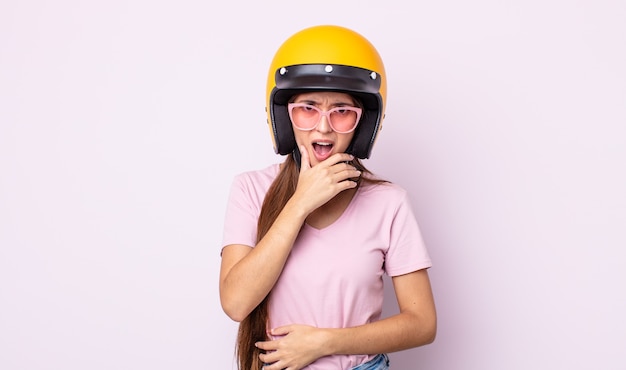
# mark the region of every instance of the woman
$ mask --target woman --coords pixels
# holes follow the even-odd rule
[[[384,116],[386,92],[385,70],[379,55],[370,42],[354,31],[339,26],[318,26],[305,29],[293,35],[281,45],[271,64],[267,88],[268,124],[276,153],[286,156],[285,162],[238,175],[233,182],[226,214],[220,276],[220,296],[223,309],[231,319],[240,322],[237,349],[240,370],[355,369],[388,369],[388,353],[428,344],[434,340],[436,329],[436,313],[427,271],[431,264],[405,191],[398,186],[375,178],[359,161],[369,157]],[[383,297],[383,272],[391,276],[400,312],[381,321]]]

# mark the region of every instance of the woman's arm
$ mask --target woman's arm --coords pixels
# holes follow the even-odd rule
[[[373,354],[394,352],[427,344],[434,342],[436,331],[436,311],[427,270],[423,269],[415,272],[391,278],[393,283],[399,307],[398,314],[374,323],[358,327],[335,330],[328,344],[332,349],[331,354]]]
[[[258,347],[269,352],[261,356],[261,360],[272,365],[264,368],[268,370],[283,369],[297,370],[324,356],[336,354],[373,354],[394,352],[431,343],[436,336],[436,311],[427,269],[417,271],[392,278],[399,307],[399,313],[388,318],[372,323],[350,328],[332,329],[325,329],[299,325],[290,325],[272,330],[272,335],[284,336],[277,340],[259,343]]]
[[[272,226],[265,235],[254,248],[242,245],[230,245],[223,248],[220,272],[220,299],[224,311],[232,320],[241,321],[260,303],[269,292],[279,277],[297,235],[306,217],[305,213],[295,203],[290,201],[281,212]]]
[[[352,156],[343,153],[334,155],[314,167],[310,167],[308,154],[302,149],[302,163],[297,188],[266,234],[254,248],[243,245],[230,245],[223,248],[220,272],[220,298],[223,309],[227,315],[236,321],[242,321],[267,295],[279,277],[296,238],[308,215],[342,191],[356,186],[355,182],[346,180],[361,175],[354,167],[343,162],[351,160]]]

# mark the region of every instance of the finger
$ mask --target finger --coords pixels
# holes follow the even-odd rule
[[[278,347],[276,341],[263,341],[261,342],[257,342],[255,343],[255,347],[267,351],[273,351],[277,349]]]
[[[348,189],[355,188],[358,184],[357,182],[350,178],[339,182],[337,186],[337,191],[340,192]]]
[[[356,167],[349,163],[340,162],[328,168],[333,175],[337,181],[340,181],[351,178],[356,178],[360,177],[361,173]]]
[[[305,171],[311,168],[310,163],[309,155],[307,150],[305,146],[301,145],[300,144],[299,148],[301,155],[301,163],[300,165],[301,171]]]
[[[332,166],[341,163],[345,163],[351,165],[350,161],[354,160],[354,156],[350,154],[342,153],[336,153],[321,163],[325,163],[329,166]]]
[[[274,336],[283,336],[289,334],[292,330],[291,326],[287,325],[288,326],[283,326],[271,329],[270,333]]]
[[[258,358],[265,364],[267,364],[264,368],[264,369],[268,369],[271,364],[275,364],[279,359],[279,356],[275,353],[277,352],[266,352],[268,353],[263,353],[259,354]]]
[[[362,172],[354,168],[349,168],[342,171],[338,172],[337,177],[339,181],[350,180],[356,181],[361,176]]]
[[[276,352],[269,352],[264,354],[259,354],[258,359],[265,364],[262,369],[265,370],[282,370],[286,369],[284,362],[280,355]]]

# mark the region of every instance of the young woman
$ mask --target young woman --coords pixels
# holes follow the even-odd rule
[[[305,29],[289,37],[278,50],[270,68],[267,89],[268,124],[276,152],[287,157],[282,163],[237,175],[233,182],[226,214],[220,276],[220,296],[223,309],[229,317],[240,323],[237,348],[238,363],[241,370],[286,370],[389,369],[388,353],[432,343],[436,332],[436,313],[427,271],[431,263],[405,191],[397,185],[376,178],[359,160],[369,158],[384,116],[386,93],[385,70],[379,55],[369,41],[354,31],[339,26],[318,26]],[[398,314],[381,320],[383,297],[383,272],[391,276],[399,308]]]

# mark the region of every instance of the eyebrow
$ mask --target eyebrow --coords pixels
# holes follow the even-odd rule
[[[350,106],[355,106],[354,103],[342,101],[338,101],[330,104],[331,107]],[[297,103],[302,103],[316,106],[321,104],[320,103],[320,102],[312,100],[308,100],[304,99],[306,100],[299,100],[293,101]]]

